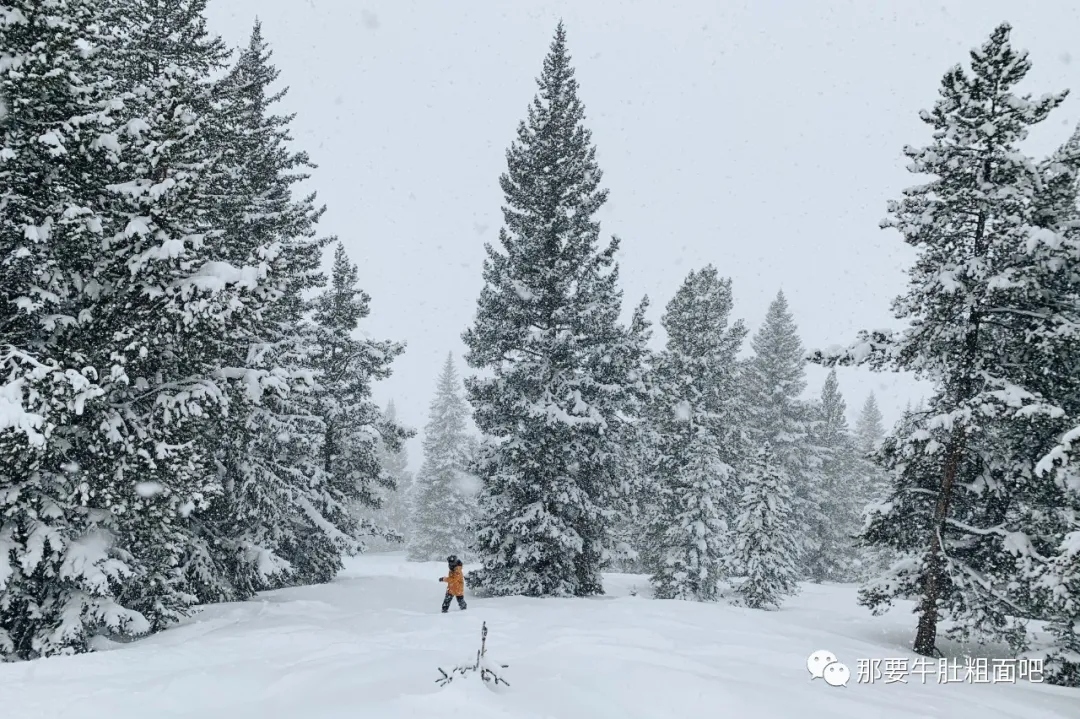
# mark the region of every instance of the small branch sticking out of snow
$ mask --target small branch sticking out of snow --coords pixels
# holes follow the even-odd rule
[[[467,665],[460,665],[451,669],[449,673],[441,668],[437,669],[443,676],[435,681],[441,686],[445,686],[454,680],[455,675],[466,677],[471,672],[478,672],[483,681],[492,685],[502,684],[508,687],[511,686],[496,672],[496,668],[505,669],[509,665],[495,665],[486,660],[486,639],[488,630],[485,622],[482,626],[482,641],[480,650],[478,650],[475,663]]]

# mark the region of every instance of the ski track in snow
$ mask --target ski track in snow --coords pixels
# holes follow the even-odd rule
[[[909,676],[907,684],[857,684],[857,659],[905,657],[915,621],[906,606],[877,619],[856,604],[852,586],[804,586],[804,593],[776,612],[630,596],[632,588],[647,594],[645,577],[607,574],[608,596],[588,599],[470,599],[468,611],[440,615],[443,565],[408,563],[399,553],[354,558],[333,584],[269,592],[247,602],[211,606],[181,626],[139,642],[88,655],[0,665],[0,715],[5,719],[285,719],[460,717],[464,719],[689,719],[722,717],[776,719],[1078,719],[1080,691],[1037,684],[939,684]],[[510,666],[502,672],[511,686],[491,691],[475,676],[438,687],[438,670],[474,660],[483,620],[489,625],[488,659]],[[811,651],[829,650],[852,669],[851,684],[833,688],[809,676],[805,662]]]

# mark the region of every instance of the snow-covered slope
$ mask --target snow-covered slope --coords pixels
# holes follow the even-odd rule
[[[699,718],[824,719],[946,718],[951,719],[1077,719],[1080,715],[1080,692],[1036,684],[938,684],[935,675],[902,683],[857,684],[857,659],[905,657],[913,620],[906,610],[878,619],[856,605],[853,587],[809,587],[780,612],[753,611],[726,606],[650,600],[630,593],[647,587],[642,577],[608,575],[609,597],[584,600],[471,599],[468,611],[439,615],[444,565],[407,563],[400,555],[377,555],[350,560],[347,570],[331,585],[274,592],[245,603],[209,607],[190,623],[141,642],[92,655],[0,666],[0,716],[4,719],[285,719],[454,717],[458,719],[694,719]],[[476,657],[482,620],[489,625],[489,657],[510,667],[504,673],[511,686],[492,693],[476,678],[439,688],[437,671]],[[807,673],[806,659],[814,650],[829,650],[852,669],[852,680],[847,687],[831,687]]]

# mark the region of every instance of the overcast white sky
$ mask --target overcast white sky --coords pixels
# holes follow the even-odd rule
[[[859,328],[894,326],[889,301],[904,289],[904,269],[911,256],[896,234],[878,229],[887,201],[916,180],[905,171],[902,146],[930,140],[916,113],[934,102],[941,76],[1004,19],[1014,24],[1013,42],[1031,51],[1034,67],[1026,87],[1036,95],[1080,85],[1080,18],[1080,5],[1066,1],[852,1],[705,0],[540,2],[361,0],[210,0],[211,27],[233,44],[244,43],[258,14],[289,93],[283,109],[296,112],[295,138],[319,166],[310,184],[328,206],[322,230],[343,240],[373,301],[368,333],[409,343],[391,379],[377,386],[377,400],[395,399],[401,420],[422,429],[438,371],[448,351],[462,358],[461,332],[474,318],[485,241],[496,241],[502,198],[497,181],[518,122],[523,118],[556,23],[563,18],[610,199],[602,214],[603,231],[622,238],[621,270],[628,308],[648,293],[655,321],[687,272],[710,262],[735,281],[736,313],[756,329],[778,288],[789,298],[807,348],[847,342]],[[841,369],[840,379],[852,419],[873,390],[890,425],[908,399],[917,400],[925,391],[908,378]],[[1080,98],[1072,97],[1028,142],[1031,153],[1045,154],[1065,139],[1080,117]],[[809,368],[810,391],[818,392],[825,372]],[[412,443],[410,460],[418,467],[419,445]]]

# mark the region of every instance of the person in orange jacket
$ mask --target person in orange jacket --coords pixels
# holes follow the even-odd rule
[[[464,599],[464,588],[463,565],[460,559],[454,555],[449,555],[447,559],[449,570],[448,576],[439,578],[439,582],[447,582],[447,590],[442,605],[442,613],[447,613],[453,599],[456,598],[458,605],[461,610],[467,609],[467,605]]]

